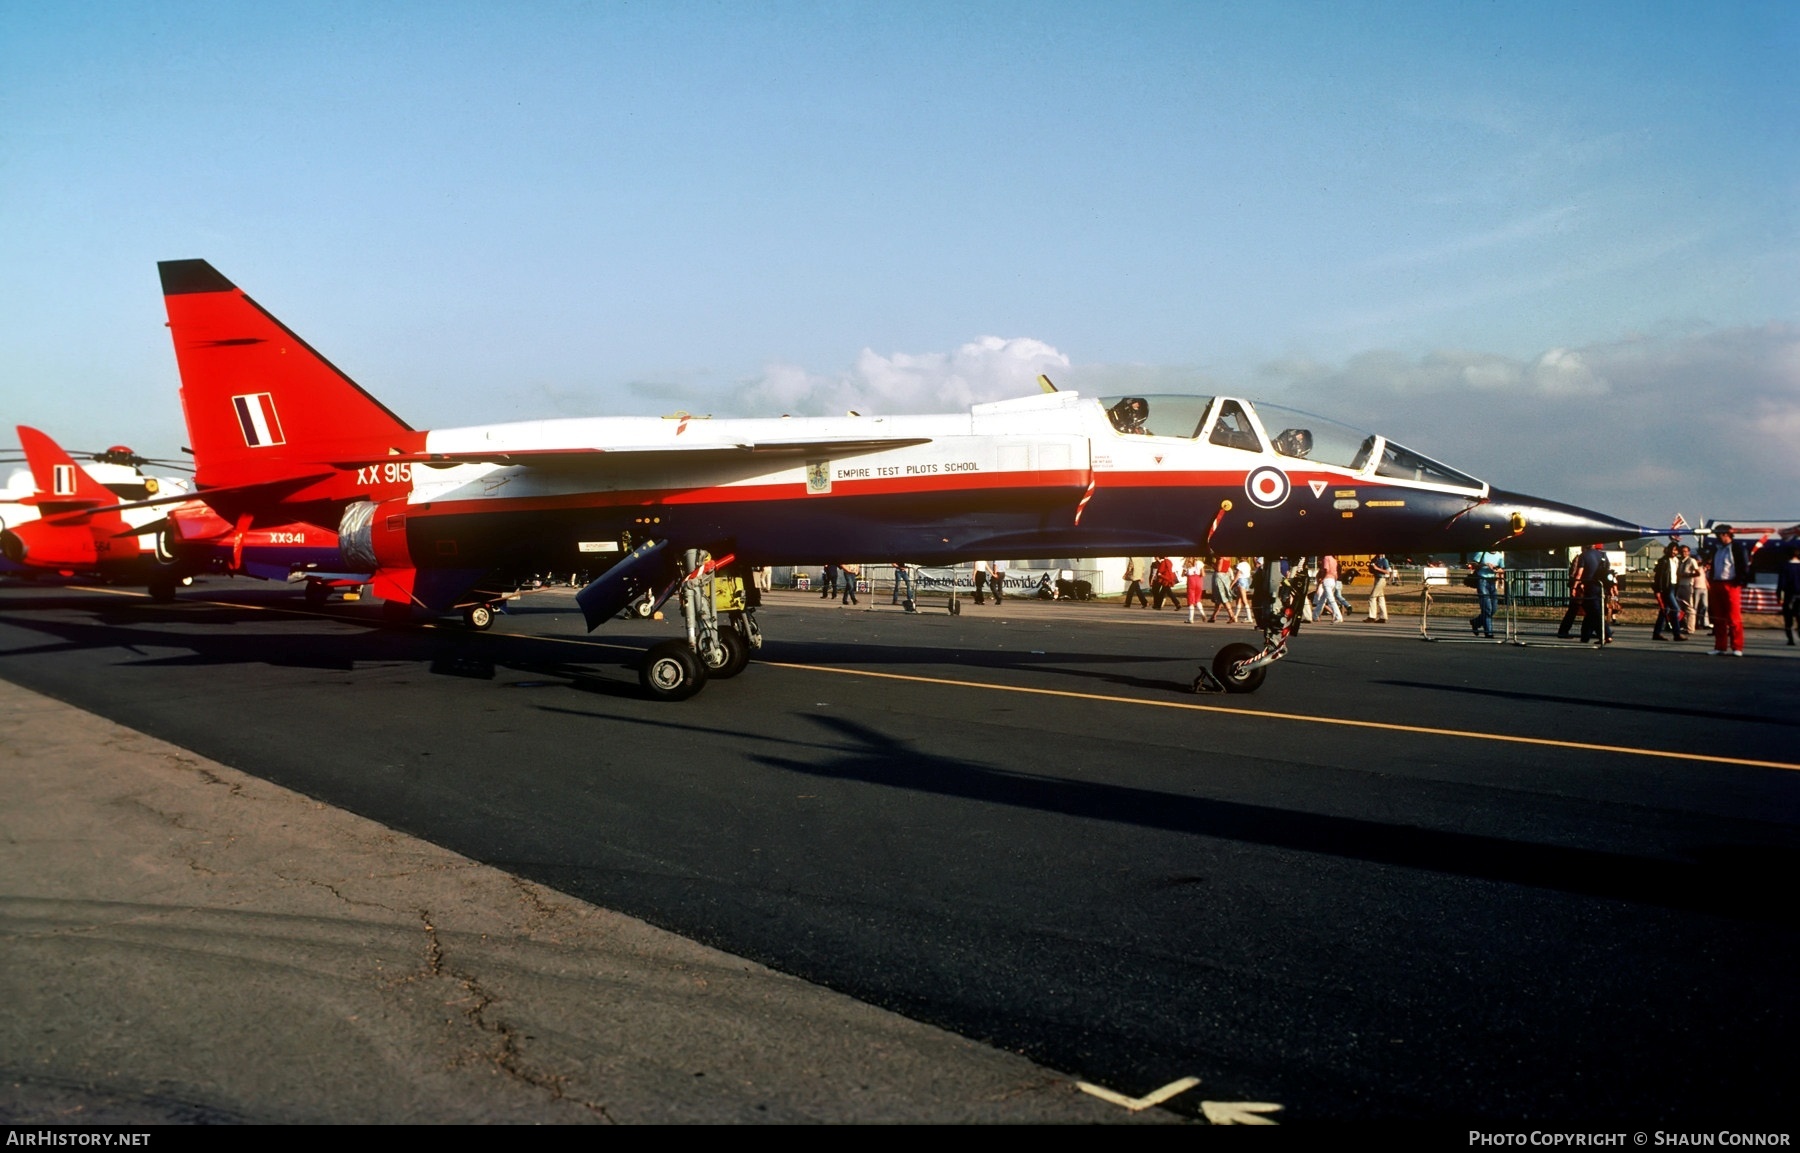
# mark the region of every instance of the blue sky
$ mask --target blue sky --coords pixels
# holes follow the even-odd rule
[[[1790,4],[111,4],[0,3],[1,420],[36,424],[68,441],[172,452],[182,435],[154,261],[204,256],[418,427],[598,413],[929,410],[1018,392],[1039,369],[1088,392],[1157,388],[1267,396],[1384,432],[1498,483],[1639,518],[1800,514],[1800,97],[1800,8]]]

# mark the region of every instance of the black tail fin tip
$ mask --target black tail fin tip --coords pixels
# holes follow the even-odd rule
[[[191,259],[159,262],[158,267],[164,296],[229,291],[236,287],[204,259]]]

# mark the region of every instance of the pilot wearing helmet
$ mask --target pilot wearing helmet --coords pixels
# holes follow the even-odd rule
[[[1287,428],[1275,437],[1273,443],[1276,452],[1282,455],[1295,458],[1306,458],[1312,450],[1314,445],[1313,435],[1309,429],[1299,428]]]
[[[1122,433],[1142,435],[1149,435],[1145,425],[1148,415],[1148,401],[1140,397],[1127,397],[1122,399],[1108,410],[1108,414],[1116,429]]]

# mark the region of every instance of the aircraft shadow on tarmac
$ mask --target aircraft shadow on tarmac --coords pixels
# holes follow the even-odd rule
[[[1800,719],[1793,714],[1775,715],[1673,706],[1660,702],[1636,702],[1625,700],[1535,693],[1420,681],[1389,679],[1370,682],[1374,684],[1404,688],[1473,695],[1500,699],[1571,705],[1590,708],[1637,712],[1659,715],[1688,717],[1702,720],[1775,725],[1787,727],[1800,727]]]
[[[343,672],[374,662],[422,664],[433,674],[491,681],[502,667],[531,675],[553,677],[581,690],[637,696],[636,681],[596,671],[604,666],[630,663],[632,653],[610,662],[570,662],[565,647],[533,637],[473,636],[451,629],[429,629],[356,620],[356,630],[333,634],[270,631],[269,625],[283,618],[264,612],[211,605],[162,608],[135,604],[123,609],[94,612],[92,601],[56,605],[87,611],[85,620],[34,616],[26,627],[56,639],[0,651],[0,659],[72,650],[118,650],[131,667],[151,669],[244,664]],[[49,609],[52,603],[38,600],[31,608]]]
[[[285,606],[240,608],[215,602],[154,605],[140,601],[95,603],[93,595],[70,594],[4,605],[7,612],[32,612],[31,629],[60,638],[54,643],[9,650],[15,656],[73,648],[117,648],[127,652],[174,648],[190,650],[179,656],[148,657],[130,663],[151,668],[241,663],[350,672],[358,661],[424,661],[432,674],[472,679],[493,679],[502,668],[534,675],[560,677],[587,691],[636,695],[635,678],[621,678],[615,670],[635,668],[638,647],[646,649],[669,634],[608,634],[620,648],[614,659],[570,661],[562,638],[500,633],[469,634],[454,626],[423,628],[356,614],[316,614]],[[811,665],[952,667],[973,672],[1033,671],[1156,693],[1190,694],[1194,657],[1173,658],[1182,670],[1178,680],[1103,670],[1092,666],[1126,666],[1136,669],[1171,662],[1171,658],[1116,652],[1031,652],[963,646],[771,640],[759,659]],[[271,622],[309,617],[349,626],[355,631],[324,635],[283,631],[275,644],[266,629]],[[56,611],[79,611],[86,619],[51,618]]]
[[[765,753],[750,758],[772,769],[980,802],[1469,877],[1750,920],[1790,923],[1800,918],[1787,902],[1766,895],[1786,892],[1800,877],[1800,854],[1779,846],[1696,846],[1689,861],[1636,856],[1325,815],[1012,770],[921,754],[909,745],[848,718],[805,716],[836,739],[826,745],[844,754],[822,764]],[[592,714],[594,720],[706,733],[700,726]],[[782,743],[816,750],[818,742],[782,739]]]
[[[0,609],[34,631],[58,638],[52,642],[0,651],[0,658],[76,649],[116,649],[135,658],[120,663],[146,668],[249,664],[347,673],[369,662],[416,662],[435,676],[494,681],[502,670],[559,681],[584,692],[625,698],[641,695],[633,671],[642,651],[670,633],[611,632],[603,646],[586,644],[586,638],[497,632],[471,634],[454,625],[434,627],[384,621],[372,612],[315,612],[281,603],[240,607],[215,601],[189,601],[160,605],[69,590],[67,594],[0,600]],[[1146,653],[1041,651],[957,645],[777,639],[768,642],[758,659],[801,665],[859,667],[868,666],[952,669],[977,679],[985,672],[1023,672],[1154,694],[1192,697],[1191,676],[1197,657]],[[1398,688],[1732,722],[1800,727],[1800,722],[1786,716],[1448,684],[1425,680],[1385,679],[1370,683]],[[320,619],[347,628],[327,633],[279,630],[272,624]],[[1140,673],[1171,665],[1178,667],[1177,680]],[[569,640],[582,640],[584,659],[570,660]],[[1303,655],[1285,662],[1294,668],[1309,664]]]

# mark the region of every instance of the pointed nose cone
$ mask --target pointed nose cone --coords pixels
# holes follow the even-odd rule
[[[1645,529],[1638,525],[1583,508],[1496,489],[1490,491],[1488,506],[1510,519],[1513,526],[1523,525],[1505,544],[1522,548],[1549,548],[1626,540],[1654,534],[1661,530]]]

